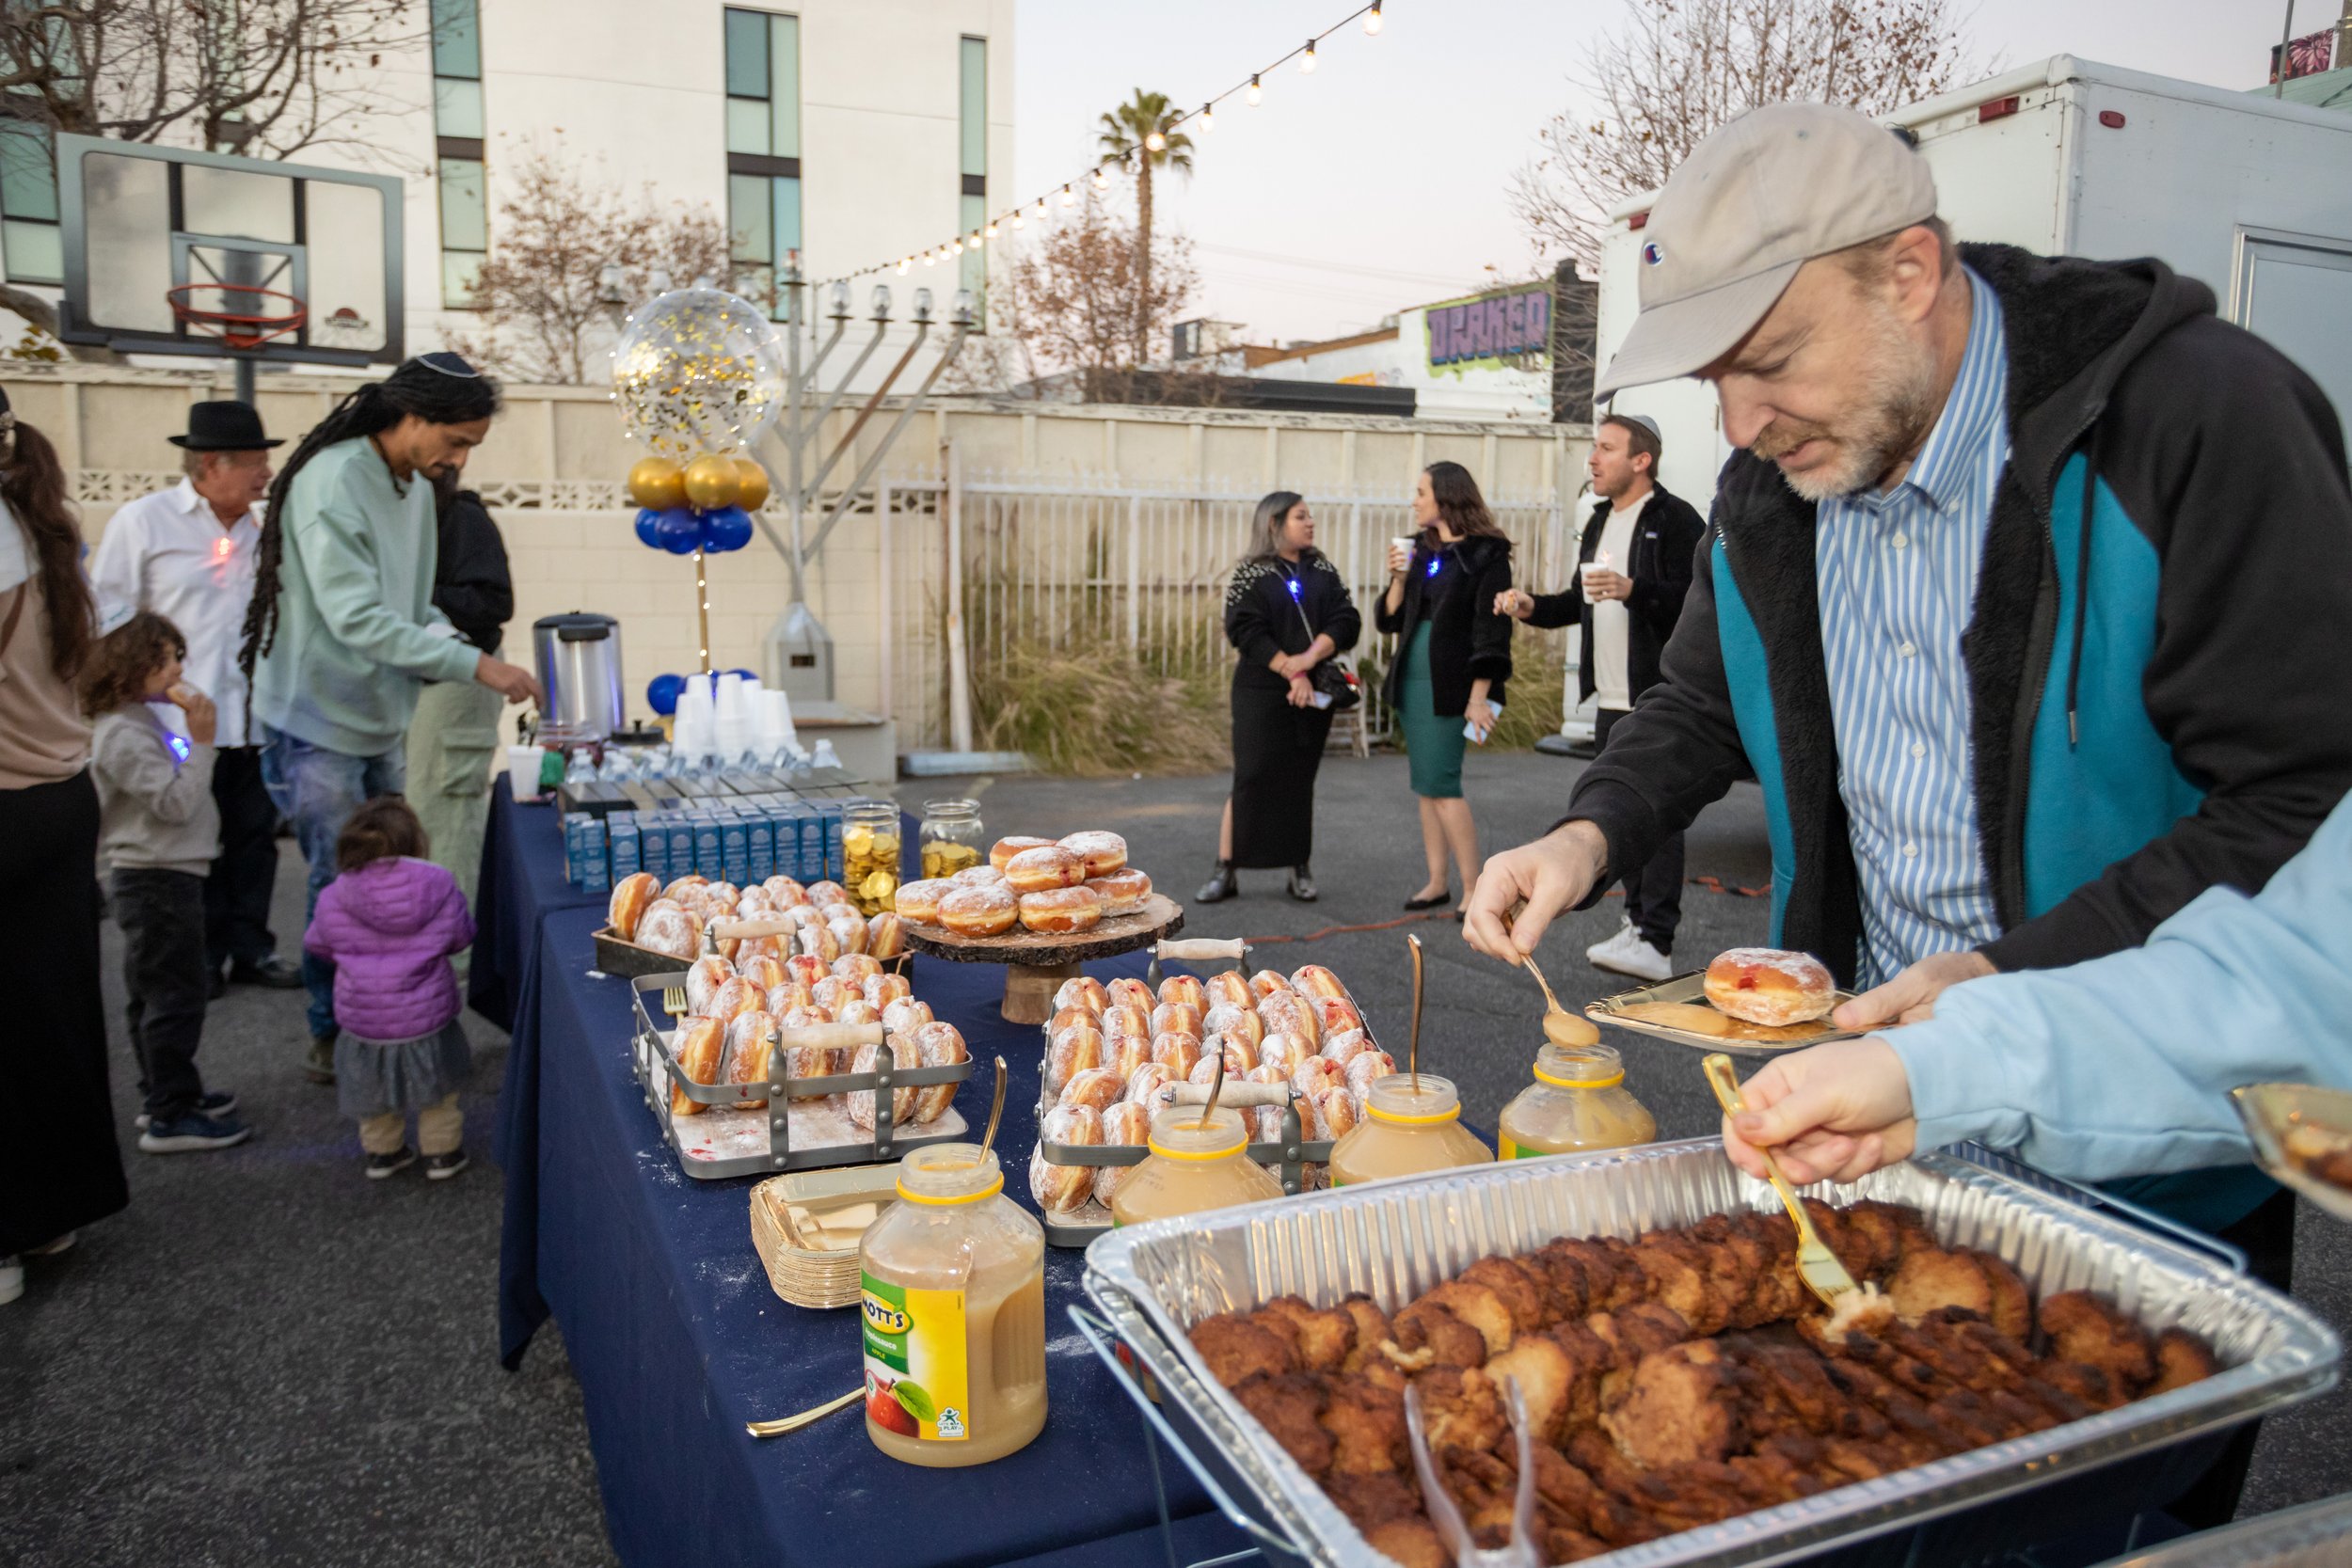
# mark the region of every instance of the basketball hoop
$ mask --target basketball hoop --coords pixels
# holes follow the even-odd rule
[[[165,292],[175,319],[188,335],[215,338],[230,351],[249,352],[271,341],[299,331],[307,321],[307,308],[299,296],[246,284],[198,282],[174,286]],[[209,309],[199,301],[210,301]]]

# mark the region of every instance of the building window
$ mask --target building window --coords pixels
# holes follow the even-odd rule
[[[19,120],[0,119],[0,250],[4,250],[7,274],[11,282],[58,284],[63,281],[56,180],[50,136],[42,127]]]
[[[477,0],[432,0],[432,51],[441,245],[441,291],[445,308],[473,308],[475,281],[488,246],[487,190],[484,150],[485,128]]]
[[[724,12],[726,135],[731,244],[738,288],[755,297],[771,299],[779,316],[785,307],[775,280],[789,253],[802,248],[798,17],[729,7]]]
[[[988,222],[986,185],[987,161],[987,41],[982,38],[965,37],[961,40],[960,84],[960,230],[968,238]],[[973,294],[977,310],[984,317],[982,299],[986,279],[986,249],[967,246],[961,259],[960,285]]]

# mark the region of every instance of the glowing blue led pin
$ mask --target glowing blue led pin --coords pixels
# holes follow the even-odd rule
[[[182,762],[185,762],[191,753],[191,749],[188,741],[175,734],[166,734],[166,740],[168,748],[177,759]]]
[[[1425,572],[1426,576],[1433,577],[1438,574],[1440,567],[1440,562],[1439,559],[1433,557],[1429,562]]]
[[[1289,578],[1286,582],[1289,594],[1295,599],[1300,596],[1302,589],[1301,581],[1296,578]]]

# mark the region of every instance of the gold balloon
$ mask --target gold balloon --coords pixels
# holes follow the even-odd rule
[[[771,491],[770,478],[761,465],[750,458],[739,457],[734,460],[739,481],[739,492],[736,503],[748,512],[760,510]]]
[[[718,456],[702,456],[689,464],[684,472],[684,490],[690,503],[699,509],[709,510],[735,504],[740,486],[739,475],[733,459]]]
[[[639,506],[658,510],[668,510],[684,504],[686,490],[684,475],[678,465],[665,458],[648,456],[633,465],[628,474],[627,487],[630,499]]]

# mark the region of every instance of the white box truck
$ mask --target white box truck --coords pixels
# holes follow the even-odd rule
[[[1941,211],[1961,240],[2009,243],[2041,253],[2115,259],[2153,256],[2214,289],[2219,314],[2267,338],[2322,386],[2352,434],[2352,115],[2147,74],[2059,55],[1896,112],[1884,122],[1910,130],[1934,172]],[[1613,406],[1653,417],[1662,429],[1662,483],[1706,513],[1727,449],[1712,388],[1690,380],[1625,390]],[[1637,312],[1636,261],[1653,193],[1627,199],[1612,211],[1600,265],[1597,363],[1607,365]],[[1571,716],[1567,735],[1590,736],[1590,710]],[[1575,707],[1576,677],[1571,666],[1566,705]]]

